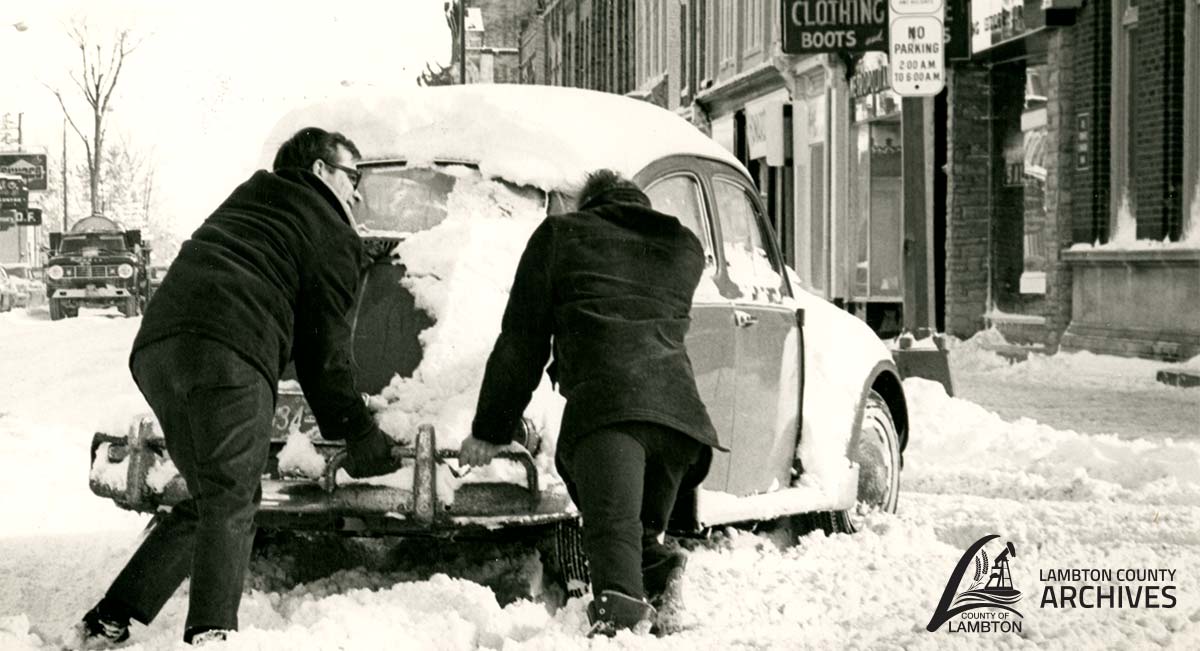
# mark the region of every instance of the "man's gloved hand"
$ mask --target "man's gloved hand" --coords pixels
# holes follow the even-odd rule
[[[402,446],[382,432],[383,431],[375,424],[367,433],[354,439],[348,439],[346,444],[347,458],[342,467],[353,478],[363,478],[391,473],[398,469],[401,463],[399,452]]]
[[[460,465],[473,466],[480,466],[487,465],[501,450],[505,449],[506,445],[498,445],[469,435],[461,444],[458,458]]]

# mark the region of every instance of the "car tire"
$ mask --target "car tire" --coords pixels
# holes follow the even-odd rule
[[[868,513],[879,511],[892,513],[896,511],[899,496],[901,460],[899,433],[887,403],[876,391],[870,390],[864,401],[861,424],[851,440],[847,455],[850,461],[859,465],[859,504],[851,511],[822,512],[799,515],[793,518],[793,529],[798,535],[819,529],[827,534],[840,533],[855,533],[865,527],[865,517]]]
[[[582,596],[588,589],[590,578],[587,561],[583,546],[582,527],[579,518],[559,522],[546,529],[537,545],[543,565],[544,586],[551,600],[562,606],[569,598]]]
[[[130,318],[139,315],[139,306],[137,297],[127,297],[118,308],[122,315],[126,318]]]
[[[52,321],[56,321],[65,317],[65,311],[60,301],[52,299],[49,302],[49,314]]]

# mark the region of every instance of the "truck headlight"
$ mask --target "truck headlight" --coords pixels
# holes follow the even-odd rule
[[[62,280],[64,273],[63,267],[57,265],[53,265],[47,269],[46,273],[49,278],[53,280]]]
[[[128,279],[133,275],[134,271],[133,267],[129,264],[125,263],[120,265],[117,271],[120,278],[124,279]]]

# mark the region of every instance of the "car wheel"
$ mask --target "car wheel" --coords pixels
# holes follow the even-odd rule
[[[65,317],[64,309],[60,301],[52,299],[49,302],[49,313],[51,320],[59,320]]]
[[[586,557],[583,550],[582,527],[578,518],[556,523],[545,531],[537,545],[542,559],[544,571],[544,585],[552,600],[564,605],[569,598],[582,596],[588,589],[590,578]]]
[[[886,401],[872,389],[865,400],[860,428],[851,439],[847,457],[859,467],[858,486],[858,502],[854,509],[845,511],[816,513],[799,516],[797,526],[805,532],[818,529],[828,533],[853,533],[864,529],[867,514],[879,511],[896,512],[899,494],[901,460],[898,430]]]

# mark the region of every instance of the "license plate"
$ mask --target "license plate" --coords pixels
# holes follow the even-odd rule
[[[277,405],[272,423],[272,431],[273,437],[286,438],[289,434],[298,432],[307,433],[316,429],[316,421],[305,401],[301,394],[281,393],[278,397]]]

